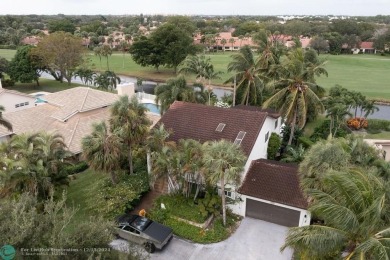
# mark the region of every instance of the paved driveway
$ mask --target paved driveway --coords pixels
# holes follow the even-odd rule
[[[292,256],[292,250],[286,249],[282,254],[279,250],[285,239],[287,228],[282,226],[263,221],[250,218],[244,218],[241,224],[234,234],[228,240],[218,243],[205,245],[192,243],[178,238],[173,238],[169,244],[161,251],[157,251],[151,255],[151,259],[166,260],[196,260],[200,259],[205,260],[211,259],[224,260],[230,259],[239,260],[269,260],[290,260]],[[120,243],[118,239],[114,244]]]

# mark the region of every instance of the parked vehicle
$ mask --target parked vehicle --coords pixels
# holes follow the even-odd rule
[[[116,229],[117,235],[122,238],[127,240],[144,246],[145,250],[150,253],[154,252],[156,248],[161,249],[168,243],[173,236],[172,229],[164,225],[160,224],[142,216],[125,214],[127,215],[118,216],[117,221],[118,225]]]

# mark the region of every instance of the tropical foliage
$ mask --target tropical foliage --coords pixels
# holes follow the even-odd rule
[[[5,111],[4,107],[0,105],[0,126],[4,126],[6,128],[10,131],[12,131],[12,125],[9,121],[4,118],[3,117],[3,112]]]
[[[45,133],[37,133],[35,134],[23,134],[12,137],[10,141],[1,145],[0,150],[1,157],[0,161],[0,165],[3,170],[0,175],[0,197],[6,197],[19,194],[24,192],[28,192],[36,196],[40,199],[44,199],[53,195],[56,185],[62,183],[62,179],[68,176],[61,176],[61,171],[65,166],[69,164],[68,159],[72,154],[67,149],[66,145],[63,140],[63,137],[57,134],[53,135]]]

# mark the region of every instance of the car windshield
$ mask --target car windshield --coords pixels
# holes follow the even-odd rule
[[[131,223],[131,227],[132,226],[137,229],[141,231],[143,231],[149,226],[152,221],[146,218],[142,217],[138,217]]]

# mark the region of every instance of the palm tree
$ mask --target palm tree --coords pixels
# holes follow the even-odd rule
[[[238,38],[240,41],[240,49],[241,49],[243,38],[244,40],[244,36],[243,35],[239,35]]]
[[[223,48],[224,53],[225,51],[225,46],[227,43],[227,41],[224,37],[223,40],[222,38],[220,42]]]
[[[120,41],[119,48],[123,55],[122,56],[122,68],[126,67],[125,66],[125,55],[128,50],[129,46],[129,44],[125,41]]]
[[[111,109],[110,127],[110,131],[118,134],[126,145],[125,150],[129,156],[127,156],[129,167],[129,173],[133,175],[133,158],[132,153],[136,146],[141,144],[145,140],[149,130],[151,123],[146,114],[147,108],[137,101],[137,99],[134,95],[131,99],[126,95],[120,97],[118,101],[114,103]]]
[[[36,134],[24,134],[15,136],[11,138],[10,142],[3,146],[1,153],[4,160],[2,162],[3,171],[0,176],[1,190],[1,196],[8,196],[15,193],[24,192],[30,192],[40,198],[45,199],[53,194],[54,189],[54,185],[62,168],[68,164],[67,158],[72,155],[67,149],[62,136],[58,135],[53,135],[45,133],[38,133]]]
[[[97,74],[93,71],[89,69],[83,68],[79,68],[79,69],[75,71],[74,76],[78,76],[85,85],[92,84],[96,75]]]
[[[93,130],[91,134],[83,138],[82,141],[83,156],[88,163],[92,169],[110,174],[111,180],[113,184],[117,184],[117,177],[116,172],[119,168],[122,155],[123,145],[123,140],[115,133],[110,133],[110,132],[105,122],[101,122],[93,125]]]
[[[199,81],[203,84],[204,84],[206,71],[208,67],[212,66],[210,58],[205,56],[206,55],[189,55],[183,62],[183,66],[180,68],[179,73],[192,74],[196,75],[195,76],[197,81]]]
[[[229,42],[231,45],[231,51],[235,50],[234,49],[234,44],[236,40],[234,39],[236,38],[231,38],[230,37]]]
[[[2,117],[2,113],[5,111],[4,107],[0,105],[0,125],[5,127],[6,128],[10,131],[12,131],[13,130],[12,125],[10,122]]]
[[[374,112],[379,111],[379,109],[376,105],[375,107],[375,101],[371,100],[367,100],[367,102],[366,100],[362,106],[362,110],[365,112],[364,117],[365,118],[367,118],[370,114],[371,116]]]
[[[220,141],[214,141],[210,143],[205,143],[204,146],[205,153],[204,157],[204,161],[205,169],[209,169],[207,175],[209,182],[216,185],[219,183],[221,190],[222,203],[223,213],[223,224],[226,225],[226,205],[225,184],[238,184],[240,180],[240,175],[244,168],[245,163],[247,158],[246,157],[240,148],[240,147],[226,140],[222,140]]]
[[[232,61],[228,65],[228,72],[234,72],[236,78],[238,82],[237,87],[237,91],[241,91],[241,103],[246,105],[253,104],[253,105],[262,103],[262,94],[264,87],[264,82],[266,79],[262,71],[263,68],[260,65],[259,59],[255,59],[254,55],[252,51],[249,46],[244,46],[239,52],[232,55]],[[228,82],[233,82],[234,76],[227,81]]]
[[[213,89],[211,84],[211,80],[214,79],[221,79],[221,77],[219,75],[223,73],[219,71],[215,73],[213,65],[211,65],[207,67],[204,76],[206,80],[208,80],[207,90],[208,92],[208,105],[212,104],[211,103],[211,94],[213,93]]]
[[[107,67],[108,72],[110,70],[109,67],[109,62],[108,57],[112,55],[112,49],[107,45],[102,45],[100,48],[100,55],[104,57],[106,57]]]
[[[307,194],[312,200],[309,210],[324,222],[323,224],[316,224],[308,226],[290,228],[285,243],[281,250],[291,246],[302,259],[389,259],[389,250],[390,230],[388,193],[384,182],[373,173],[363,172],[357,169],[343,172],[331,171],[323,178],[323,189],[309,189]]]
[[[113,91],[111,90],[116,89],[118,83],[119,85],[121,81],[121,79],[112,71],[104,71],[106,72],[102,73],[94,78],[94,85],[101,89]]]
[[[183,76],[179,76],[179,77],[168,80],[165,85],[156,86],[155,90],[156,100],[155,100],[157,104],[160,104],[161,114],[165,112],[174,101],[182,101],[196,103],[204,103],[204,100],[199,99],[199,97],[193,87],[187,86],[186,80]]]
[[[293,162],[298,163],[302,161],[303,161],[305,153],[305,148],[301,145],[303,144],[299,144],[299,146],[295,148],[291,146],[288,146],[286,150],[288,150],[287,151],[284,158],[280,161],[284,162],[293,163]]]
[[[109,36],[107,39],[107,43],[108,43],[111,49],[112,49],[113,46],[112,45],[114,41],[114,37],[113,36]]]
[[[276,82],[276,86],[281,87],[276,93],[263,104],[263,108],[271,107],[277,109],[285,119],[287,124],[291,124],[291,131],[288,145],[291,145],[294,131],[296,126],[300,129],[302,129],[306,123],[307,116],[309,112],[316,115],[325,111],[322,103],[316,93],[324,92],[322,88],[315,84],[315,76],[319,76],[323,74],[327,75],[327,71],[323,67],[323,63],[318,61],[314,63],[305,59],[305,54],[302,49],[295,49],[288,53],[286,61],[278,68],[282,77]]]
[[[100,61],[100,67],[102,67],[102,61],[101,63],[102,53],[102,47],[95,47],[93,50],[95,56],[98,56]]]

